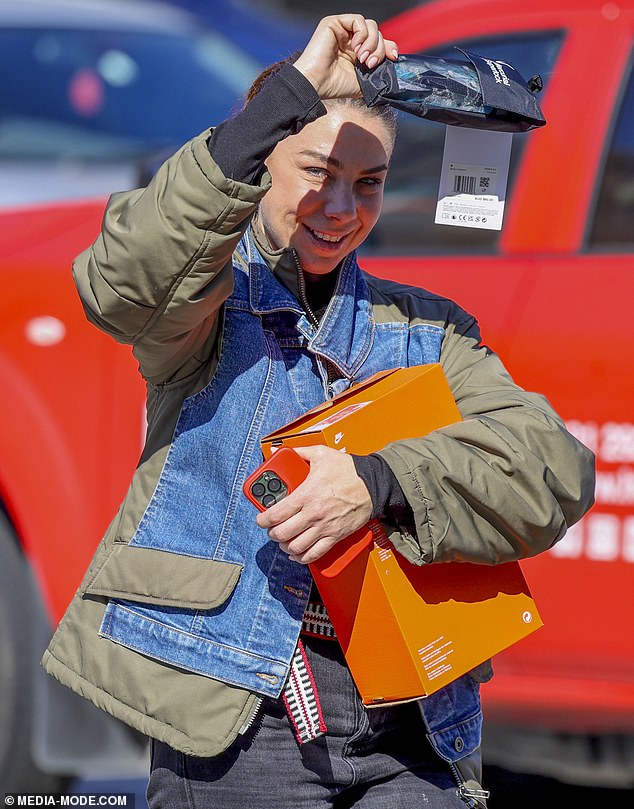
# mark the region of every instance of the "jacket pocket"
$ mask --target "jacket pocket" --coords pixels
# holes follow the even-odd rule
[[[129,545],[116,545],[104,564],[96,573],[85,588],[85,595],[127,600],[140,603],[194,610],[209,610],[223,605],[235,588],[242,572],[242,565],[211,559],[186,556],[156,549]]]
[[[440,757],[447,762],[454,762],[477,753],[481,743],[482,716],[479,687],[478,683],[469,675],[464,675],[418,703],[428,732],[427,736],[432,746]]]

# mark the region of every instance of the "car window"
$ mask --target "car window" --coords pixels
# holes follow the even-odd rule
[[[588,238],[588,248],[598,250],[631,250],[634,240],[634,229],[631,225],[634,221],[634,71],[630,71],[621,100],[620,105],[615,115],[615,124],[600,183]]]
[[[402,112],[399,117],[399,132],[386,187],[383,211],[380,219],[363,248],[363,253],[367,255],[395,254],[399,255],[450,252],[491,253],[496,251],[500,232],[438,225],[434,221],[445,133],[445,125],[420,119]],[[503,59],[513,64],[526,80],[539,72],[544,82],[542,96],[547,92],[548,78],[552,73],[563,36],[560,31],[535,35],[519,35],[455,42],[457,46],[494,59]],[[514,135],[507,198],[512,198],[512,183],[525,139],[532,136],[528,133]],[[424,51],[429,55],[456,58],[457,53],[453,47]]]
[[[179,144],[225,118],[260,69],[258,64],[214,32],[200,34],[193,32],[92,29],[18,28],[0,30],[0,75],[11,78],[0,83],[0,158],[53,159],[71,155],[74,159],[109,160],[134,157]]]

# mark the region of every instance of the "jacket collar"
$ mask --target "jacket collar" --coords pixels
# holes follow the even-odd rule
[[[249,228],[241,243],[249,268],[249,306],[254,313],[263,314],[279,311],[294,311],[299,315],[298,330],[307,338],[309,350],[330,360],[347,378],[352,379],[369,352],[373,337],[373,321],[368,289],[353,252],[346,257],[337,271],[338,277],[333,295],[320,320],[318,328],[314,327],[300,302],[299,285],[295,260],[291,249],[272,251],[258,231]]]

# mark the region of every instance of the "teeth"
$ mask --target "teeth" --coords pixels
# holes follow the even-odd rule
[[[335,243],[341,241],[343,237],[341,236],[334,236],[321,232],[311,229],[311,231],[314,235],[323,240],[328,242]]]

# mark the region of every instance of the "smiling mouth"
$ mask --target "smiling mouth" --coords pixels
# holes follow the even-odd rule
[[[319,231],[313,229],[308,226],[305,226],[313,238],[322,243],[331,245],[335,246],[344,241],[345,235],[337,236],[323,232]]]

